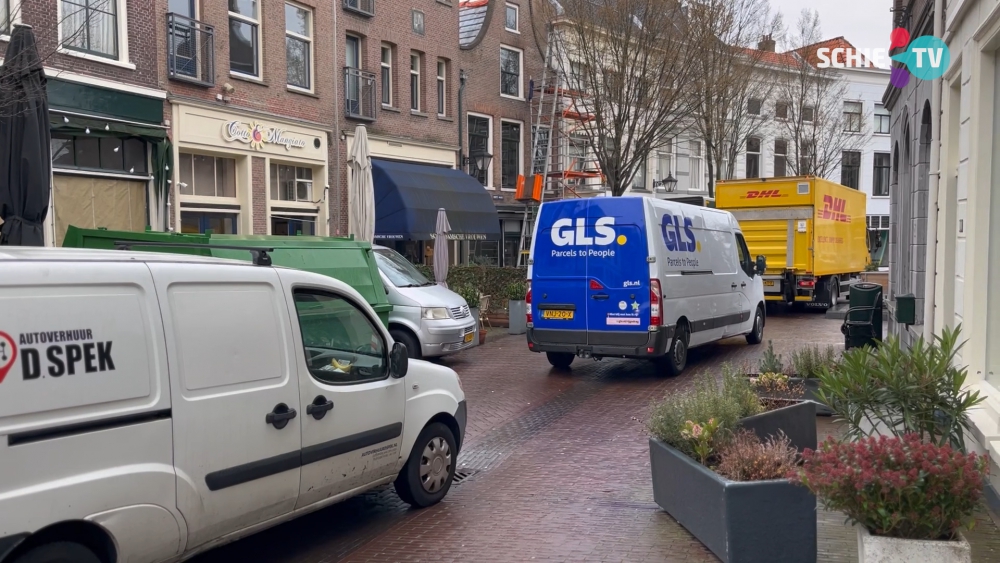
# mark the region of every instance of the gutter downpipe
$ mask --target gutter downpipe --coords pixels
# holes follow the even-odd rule
[[[340,97],[344,95],[343,91],[337,88],[341,75],[336,70],[333,74],[334,110],[334,129],[332,134],[328,136],[328,154],[331,147],[336,147],[335,154],[335,168],[330,176],[334,178],[334,182],[328,182],[332,188],[326,191],[325,198],[334,198],[336,202],[335,208],[336,218],[331,210],[331,201],[327,199],[325,203],[327,207],[328,221],[327,236],[348,236],[349,233],[340,234],[340,221],[344,210],[342,209],[341,180],[347,174],[342,170],[341,155],[341,143],[346,152],[346,141],[341,130],[340,118],[341,100],[346,104],[345,99]],[[339,31],[338,20],[339,7],[335,1],[333,7],[333,28]],[[333,49],[333,60],[339,60],[338,43],[335,39]]]
[[[459,80],[460,86],[458,92],[458,145],[459,149],[457,157],[457,168],[461,170],[463,165],[462,161],[464,154],[463,134],[464,130],[463,126],[464,122],[464,90],[466,85],[467,75],[463,68],[459,70]]]
[[[923,334],[925,342],[933,341],[935,320],[935,302],[934,304],[938,245],[939,192],[941,181],[941,113],[943,77],[938,77],[932,81],[931,108],[932,113],[930,159],[928,175],[928,206],[927,243],[925,272]],[[934,0],[934,13],[933,32],[935,37],[943,38],[944,26],[943,16],[944,0]]]

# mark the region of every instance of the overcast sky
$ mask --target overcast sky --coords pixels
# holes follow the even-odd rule
[[[888,48],[890,34],[892,27],[892,15],[889,11],[892,5],[892,0],[770,0],[773,10],[782,11],[786,29],[794,29],[802,8],[811,8],[818,11],[824,39],[843,36],[857,48]]]

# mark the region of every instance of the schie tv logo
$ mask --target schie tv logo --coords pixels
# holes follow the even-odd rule
[[[895,28],[890,35],[890,44],[888,48],[865,49],[825,48],[817,49],[816,55],[819,60],[818,68],[830,68],[863,67],[866,60],[880,67],[887,66],[893,61],[900,62],[904,66],[891,68],[890,83],[898,89],[907,86],[911,74],[921,80],[933,80],[942,76],[950,64],[950,51],[942,39],[929,35],[921,36],[911,41],[909,32],[904,28]],[[890,57],[889,52],[898,47],[907,47],[906,51]]]
[[[700,251],[700,245],[696,239],[692,228],[693,224],[691,219],[681,216],[665,214],[661,220],[661,230],[665,245],[668,251],[691,252]]]
[[[852,218],[845,212],[846,200],[841,198],[835,198],[829,195],[825,195],[823,199],[823,209],[820,213],[820,218],[824,219],[828,219],[839,222],[850,223]]]
[[[573,219],[566,218],[557,220],[553,223],[551,231],[551,238],[554,245],[559,246],[606,246],[612,244],[615,240],[615,232],[613,228],[615,221],[615,217],[602,217],[596,220],[594,227],[594,236],[589,236],[585,218],[577,218],[574,225]],[[620,240],[618,244],[624,244],[624,240]]]

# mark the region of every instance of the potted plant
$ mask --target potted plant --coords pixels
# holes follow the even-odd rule
[[[765,372],[756,377],[751,377],[749,381],[755,393],[755,399],[760,403],[760,412],[755,414],[749,413],[739,423],[741,427],[751,430],[763,439],[781,432],[788,436],[792,445],[799,451],[809,448],[815,449],[817,442],[815,418],[816,414],[816,404],[804,399],[805,390],[803,385],[782,373]]]
[[[526,322],[526,284],[522,281],[517,281],[508,285],[506,289],[506,294],[508,301],[508,321],[509,325],[508,332],[516,335],[525,334],[527,329]]]
[[[470,309],[470,313],[476,321],[479,332],[478,344],[485,344],[486,330],[479,324],[480,314],[480,300],[479,291],[472,285],[466,284],[460,286],[455,290],[466,302]]]
[[[753,431],[740,428],[740,422],[748,413],[757,414],[763,407],[746,378],[725,372],[721,388],[713,378],[701,377],[691,391],[666,397],[654,410],[649,423],[651,468],[655,502],[726,563],[761,562],[815,562],[817,554],[816,499],[811,493],[784,477],[795,468],[797,454],[788,437],[780,433],[763,440]],[[775,530],[781,530],[782,542],[772,541]]]
[[[857,529],[860,562],[907,563],[914,561],[933,561],[937,563],[971,563],[971,549],[960,531],[970,528],[982,500],[987,468],[987,457],[963,453],[947,444],[941,445],[927,442],[917,432],[900,436],[872,436],[853,442],[825,441],[820,451],[805,451],[803,465],[792,472],[791,479],[815,494],[826,509],[844,512]]]
[[[792,352],[791,357],[792,370],[795,376],[793,382],[800,381],[804,388],[804,398],[817,403],[817,415],[828,416],[834,414],[831,408],[819,401],[817,394],[820,382],[819,377],[823,370],[831,371],[836,369],[840,355],[834,346],[828,346],[823,349],[817,346],[810,346]]]

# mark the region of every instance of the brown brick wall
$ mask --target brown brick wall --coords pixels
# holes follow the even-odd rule
[[[253,234],[258,235],[263,234],[267,234],[268,230],[267,219],[267,202],[265,158],[261,157],[252,157],[252,201],[253,223]]]

